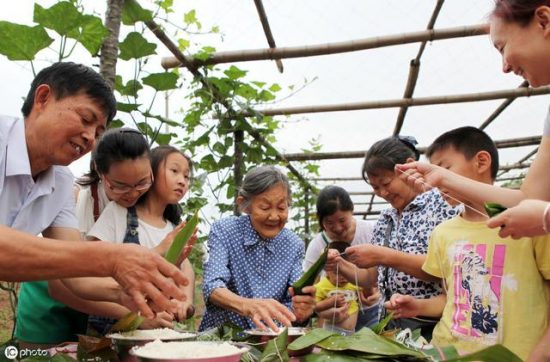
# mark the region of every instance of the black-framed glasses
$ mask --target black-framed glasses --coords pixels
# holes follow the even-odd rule
[[[105,181],[106,185],[113,193],[118,194],[125,194],[130,192],[133,190],[139,191],[143,191],[149,189],[154,182],[154,178],[151,172],[149,179],[140,182],[134,185],[118,184],[113,184],[108,178],[105,174],[102,175]]]

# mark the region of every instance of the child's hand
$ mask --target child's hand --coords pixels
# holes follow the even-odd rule
[[[322,310],[317,310],[317,314],[319,318],[331,321],[335,320],[334,323],[340,323],[346,320],[349,316],[348,311],[350,306],[349,303],[344,302],[344,303],[334,308],[332,307],[328,309]]]
[[[156,313],[156,317],[153,319],[145,319],[139,328],[142,329],[169,328],[173,328],[173,318],[172,314],[165,312]]]
[[[195,309],[193,305],[190,301],[179,301],[173,300],[176,304],[176,312],[174,316],[176,321],[180,322],[185,320],[188,319],[194,315],[195,311]]]
[[[367,289],[363,289],[358,293],[362,304],[369,307],[375,304],[380,300],[381,294],[378,288],[379,287],[374,287]]]
[[[337,249],[329,249],[328,251],[326,264],[325,265],[325,270],[330,272],[331,271],[335,271],[336,269],[336,265],[342,261],[343,261],[343,259]]]
[[[420,312],[419,300],[409,295],[393,294],[390,299],[390,301],[384,303],[384,306],[388,311],[393,312],[393,318],[410,318],[418,316]]]

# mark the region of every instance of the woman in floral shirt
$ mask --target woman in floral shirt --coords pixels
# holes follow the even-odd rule
[[[417,143],[413,138],[391,137],[377,142],[369,149],[364,162],[362,171],[365,181],[371,185],[376,195],[388,201],[392,207],[382,211],[374,231],[372,244],[356,245],[345,250],[350,262],[362,268],[369,268],[369,277],[367,283],[371,286],[378,283],[381,293],[387,299],[394,293],[405,292],[420,298],[428,298],[441,293],[440,284],[424,281],[418,278],[427,278],[421,269],[427,250],[429,235],[436,225],[456,215],[457,211],[446,203],[437,190],[419,193],[402,181],[394,171],[394,165],[418,160],[419,154],[413,143]],[[436,321],[421,318],[413,320],[401,319],[393,322],[393,327],[414,329],[421,328],[424,337],[430,337]],[[341,258],[333,258],[344,271],[346,264]],[[333,266],[332,261],[329,267]]]

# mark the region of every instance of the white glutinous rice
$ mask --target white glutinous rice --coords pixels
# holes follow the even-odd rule
[[[235,346],[227,342],[202,342],[198,341],[192,342],[164,342],[156,340],[141,347],[134,348],[133,353],[138,357],[155,359],[197,359],[221,357],[235,355],[242,353],[243,349]]]
[[[195,336],[195,334],[189,333],[184,333],[176,331],[172,329],[166,328],[160,328],[156,329],[151,329],[137,330],[129,332],[117,333],[111,334],[107,336],[108,338],[128,340],[154,340],[158,339],[163,340],[168,340],[183,339],[190,338]]]

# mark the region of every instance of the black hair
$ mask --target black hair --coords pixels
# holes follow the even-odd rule
[[[111,166],[115,163],[127,160],[134,160],[141,157],[149,157],[150,153],[149,145],[143,134],[139,131],[129,128],[114,128],[106,131],[101,137],[92,153],[91,160],[90,171],[75,181],[80,185],[85,186],[99,182],[100,178],[99,175],[108,173]]]
[[[464,155],[467,160],[471,160],[478,152],[485,151],[489,153],[491,157],[491,177],[495,180],[499,167],[499,159],[498,150],[492,139],[483,131],[475,127],[468,126],[462,127],[446,132],[441,135],[430,145],[426,151],[426,155],[429,159],[435,152],[440,151],[448,147],[452,147],[457,151]]]
[[[550,0],[495,0],[495,6],[490,15],[493,17],[499,18],[508,22],[519,24],[521,26],[526,26],[532,19],[537,8],[541,6],[550,6]]]
[[[368,183],[368,175],[374,175],[378,172],[383,170],[392,171],[393,173],[395,165],[406,163],[409,158],[416,160],[418,160],[420,155],[415,146],[416,140],[412,137],[407,137],[401,136],[399,137],[390,137],[381,140],[372,145],[366,154],[362,168],[362,175],[364,180]]]
[[[316,207],[317,213],[317,217],[321,230],[324,230],[323,219],[333,214],[338,211],[354,211],[354,206],[349,194],[346,190],[338,186],[332,185],[326,187],[321,190],[317,198]]]
[[[185,157],[189,164],[190,178],[192,174],[192,164],[191,159],[180,150],[172,146],[166,145],[162,145],[155,148],[151,151],[151,163],[155,180],[158,180],[158,174],[160,167],[165,165],[168,156],[173,153],[178,153]],[[166,206],[162,217],[177,226],[181,222],[182,210],[181,206],[178,204],[170,204]],[[138,200],[138,203],[142,203],[145,199],[150,191],[149,191]]]
[[[40,71],[31,83],[31,87],[24,102],[21,111],[26,118],[31,112],[33,106],[36,90],[40,85],[45,84],[49,85],[52,90],[54,96],[57,100],[83,92],[101,106],[104,113],[107,118],[107,124],[109,124],[116,114],[116,101],[112,90],[101,76],[91,68],[84,65],[71,62],[58,62]]]

